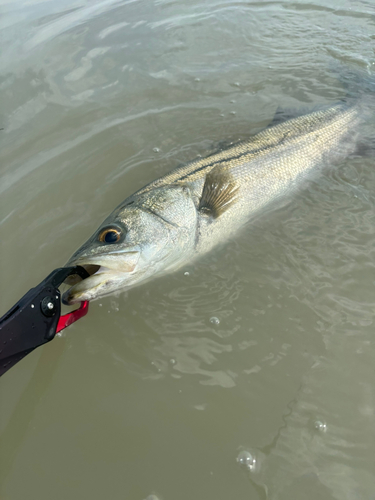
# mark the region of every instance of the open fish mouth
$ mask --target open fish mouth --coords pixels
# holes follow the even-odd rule
[[[121,287],[120,283],[126,279],[126,275],[134,271],[139,258],[139,252],[129,252],[127,255],[127,261],[120,264],[112,259],[97,259],[97,261],[83,261],[78,260],[74,262],[70,262],[66,265],[78,265],[84,268],[88,272],[89,276],[83,280],[79,277],[75,275],[68,277],[65,283],[72,286],[62,295],[62,302],[67,305],[71,305],[75,303],[94,299],[112,292]]]
[[[103,266],[95,265],[86,265],[78,264],[86,269],[90,276],[82,280],[77,282],[77,277],[72,275],[71,279],[66,280],[67,284],[71,284],[74,285],[64,293],[62,297],[62,302],[67,305],[70,305],[79,302],[96,298],[99,294],[99,289],[103,290],[103,288],[107,286],[117,278],[119,274],[115,271]],[[71,283],[74,279],[75,284]]]
[[[84,279],[86,279],[94,274],[99,271],[102,266],[95,264],[76,264],[83,268],[88,274],[87,278],[82,278],[82,277],[75,274],[68,276],[64,282],[65,285],[70,285],[72,286],[78,283]],[[66,266],[67,267],[71,266],[70,265],[70,261]]]

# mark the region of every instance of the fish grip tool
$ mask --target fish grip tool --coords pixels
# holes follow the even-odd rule
[[[71,275],[77,275],[84,279],[90,275],[82,266],[73,266],[75,267],[59,268],[50,273],[41,283],[27,292],[0,320],[0,377],[8,370],[37,347],[51,341],[57,333],[87,314],[88,310],[88,301],[82,302],[79,308],[61,317],[61,295],[58,287]]]

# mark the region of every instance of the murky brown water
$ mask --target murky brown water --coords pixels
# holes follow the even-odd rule
[[[375,171],[373,159],[353,158],[313,179],[282,206],[259,216],[232,241],[190,266],[119,296],[92,302],[89,315],[41,350],[36,350],[0,380],[0,479],[2,500],[116,500],[375,499],[375,307]],[[173,167],[215,149],[220,141],[243,138],[269,123],[278,106],[311,107],[317,103],[335,102],[346,93],[331,70],[335,60],[374,73],[375,7],[373,1],[289,2],[172,1],[2,0],[1,130],[1,314],[53,269],[60,266],[123,198]]]

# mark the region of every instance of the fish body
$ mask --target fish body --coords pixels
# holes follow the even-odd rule
[[[63,295],[64,302],[71,303],[92,299],[117,291],[129,288],[157,276],[176,269],[198,256],[206,253],[219,243],[225,241],[247,221],[264,207],[279,198],[287,196],[314,170],[344,158],[356,149],[357,127],[361,121],[360,105],[340,103],[324,110],[317,111],[268,127],[247,140],[205,158],[200,158],[176,169],[149,184],[124,200],[100,226],[92,236],[72,257],[67,265],[83,265],[92,275],[74,286]]]

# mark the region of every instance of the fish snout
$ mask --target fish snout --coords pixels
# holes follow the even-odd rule
[[[101,256],[97,258],[93,257],[88,259],[82,258],[69,261],[67,266],[78,265],[82,267],[88,272],[89,276],[82,280],[77,276],[72,276],[65,280],[65,283],[72,286],[63,295],[62,300],[64,304],[70,305],[78,302],[95,299],[99,295],[104,295],[113,292],[122,287],[122,284],[128,275],[134,271],[137,265],[140,255],[139,251],[123,252],[112,253],[105,256]]]

